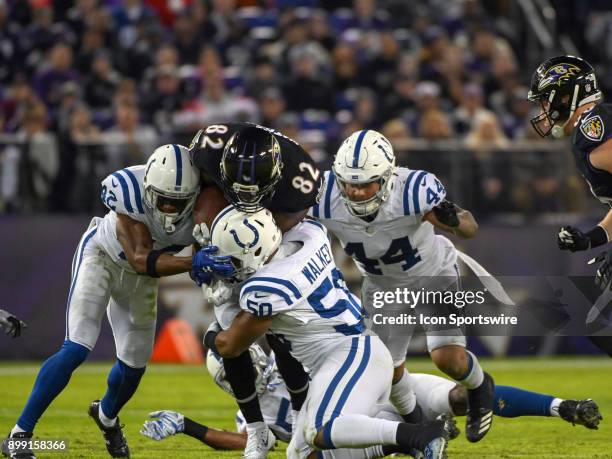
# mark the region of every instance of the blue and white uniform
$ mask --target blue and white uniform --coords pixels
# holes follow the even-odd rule
[[[279,440],[289,442],[292,436],[292,427],[293,421],[289,395],[284,381],[275,366],[273,353],[269,358],[273,369],[269,382],[264,392],[259,395],[259,400],[264,421]],[[414,374],[410,375],[419,404],[423,410],[424,420],[432,421],[442,414],[452,415],[448,400],[448,394],[457,384],[442,377],[426,374]],[[326,459],[367,459],[383,457],[376,448],[366,448],[362,449],[341,449],[320,451],[319,454]],[[381,405],[375,417],[403,423],[402,418],[390,403]],[[236,415],[236,426],[237,432],[246,432],[246,421],[239,410]]]
[[[391,179],[389,197],[380,207],[374,218],[370,222],[350,213],[342,197],[332,171],[325,172],[325,182],[320,194],[320,202],[310,210],[310,214],[327,227],[339,240],[345,252],[354,259],[364,278],[362,289],[362,299],[367,313],[370,317],[376,310],[373,306],[373,296],[375,292],[393,291],[397,288],[414,290],[425,289],[442,290],[456,288],[458,276],[457,263],[457,252],[451,241],[440,235],[435,234],[433,226],[422,217],[443,201],[447,191],[434,174],[424,171],[398,167]],[[396,366],[404,361],[412,333],[411,327],[398,332],[396,327],[391,331],[381,326],[372,325],[373,330],[380,335],[389,348]],[[437,336],[428,332],[428,347],[430,351],[450,343],[465,346],[465,339],[458,330],[454,332],[444,331],[445,336]],[[386,304],[385,308],[402,309],[402,305]],[[410,312],[408,304],[405,312]]]
[[[326,435],[330,435],[334,419],[344,414],[361,414],[373,417],[388,399],[393,369],[390,354],[378,337],[368,335],[364,330],[361,307],[357,298],[346,288],[341,274],[335,265],[326,229],[316,221],[304,220],[284,235],[278,252],[270,262],[262,267],[242,285],[239,302],[241,309],[257,316],[274,316],[269,330],[287,344],[292,355],[312,372],[308,395],[296,422],[296,431],[287,450],[288,458],[307,457],[312,451],[311,446],[317,431],[325,425]]]
[[[154,241],[154,249],[175,253],[194,242],[192,235],[193,223],[191,214],[178,224],[175,233],[166,234],[161,225],[147,212],[143,202],[145,165],[126,168],[113,173],[103,180],[101,198],[110,211],[103,218],[94,217],[78,246],[73,259],[71,282],[67,310],[66,338],[91,350],[98,339],[103,316],[106,310],[115,340],[117,357],[128,365],[137,368],[144,367],[151,354],[156,323],[157,279],[135,273],[126,258],[116,233],[118,214],[123,214],[146,225]]]

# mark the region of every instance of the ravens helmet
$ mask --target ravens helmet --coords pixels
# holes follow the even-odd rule
[[[598,87],[593,67],[586,61],[578,57],[567,55],[563,55],[548,59],[537,67],[532,77],[530,89],[527,97],[529,101],[538,103],[540,107],[540,113],[531,119],[531,124],[539,135],[543,137],[551,135],[556,138],[563,137],[563,124],[569,120],[577,108],[586,104],[602,100],[602,94]]]
[[[243,212],[254,212],[260,209],[263,205],[262,203],[273,195],[276,185],[281,178],[282,162],[279,143],[275,136],[268,130],[262,127],[253,125],[236,132],[227,143],[224,149],[221,162],[221,177],[224,187],[224,192],[228,200]]]

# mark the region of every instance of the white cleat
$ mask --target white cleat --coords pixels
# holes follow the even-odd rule
[[[268,451],[272,450],[275,446],[276,438],[267,426],[263,425],[265,427],[252,430],[253,431],[248,432],[247,444],[243,455],[243,459],[266,459],[268,456]]]

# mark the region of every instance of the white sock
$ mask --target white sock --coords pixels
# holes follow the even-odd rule
[[[382,445],[377,445],[375,446],[369,447],[364,450],[364,454],[365,454],[364,458],[367,459],[373,459],[382,458],[386,456],[384,452],[383,447]]]
[[[112,419],[108,418],[104,413],[101,406],[99,408],[99,419],[104,426],[108,428],[113,427],[116,425],[117,418],[116,417]]]
[[[291,426],[292,430],[292,434],[295,433],[299,411],[293,410],[292,408],[291,413],[292,419]]]
[[[401,416],[406,415],[411,413],[415,408],[417,402],[410,376],[406,368],[399,381],[392,385],[389,399]]]
[[[13,428],[10,433],[10,436],[12,436],[18,433],[26,432],[25,430],[20,427],[16,424]]]
[[[466,349],[468,360],[469,371],[466,376],[461,379],[457,381],[468,389],[475,389],[483,383],[484,379],[484,374],[482,369],[476,356],[471,352]]]
[[[366,446],[397,444],[396,440],[397,434],[398,422],[375,418],[359,414],[345,414],[333,420],[330,436],[334,448],[347,448],[368,447]]]
[[[550,408],[550,412],[551,416],[558,417],[560,417],[559,410],[559,405],[565,400],[558,398],[554,398],[554,399],[551,403]]]
[[[259,422],[247,423],[246,426],[247,433],[250,433],[259,430],[261,430],[267,427],[265,423],[266,422],[261,421],[257,421]]]

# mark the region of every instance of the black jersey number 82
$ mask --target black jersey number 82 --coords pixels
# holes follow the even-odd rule
[[[309,194],[314,190],[315,186],[319,179],[320,175],[320,171],[313,166],[313,165],[306,162],[301,162],[298,167],[301,172],[305,172],[312,180],[309,179],[302,175],[296,175],[292,180],[292,186],[298,190],[305,194]]]

